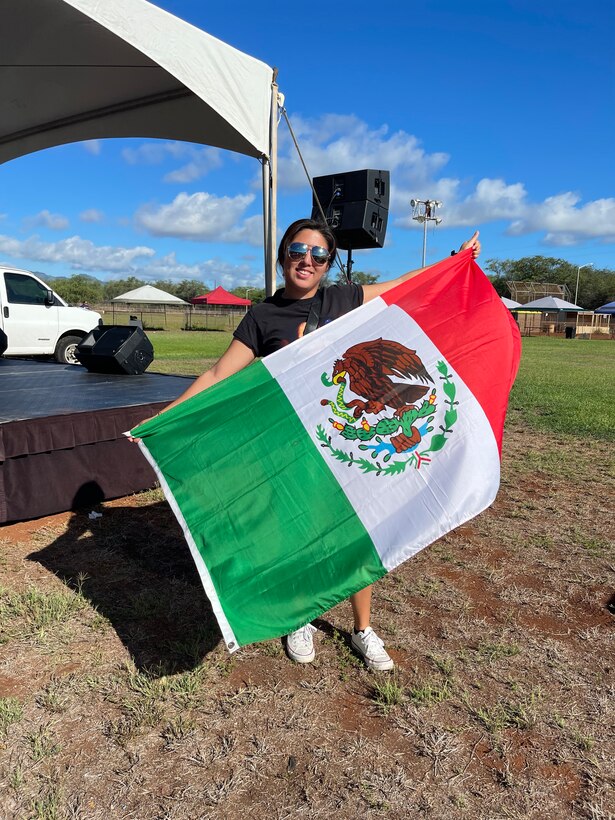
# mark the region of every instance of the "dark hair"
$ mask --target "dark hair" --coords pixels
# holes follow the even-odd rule
[[[288,248],[296,235],[301,231],[306,229],[316,231],[320,233],[326,241],[330,255],[329,266],[333,263],[336,252],[336,241],[333,233],[329,226],[320,221],[309,218],[304,218],[295,221],[288,227],[279,245],[277,257],[278,264],[283,268]]]

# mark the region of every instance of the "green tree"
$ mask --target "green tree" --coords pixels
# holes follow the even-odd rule
[[[234,288],[231,292],[236,296],[242,298],[246,298],[246,291],[247,293],[247,298],[251,300],[254,303],[262,302],[266,295],[266,290],[263,288],[247,288],[243,286]]]
[[[152,284],[156,287],[179,298],[188,301],[196,296],[209,292],[209,289],[199,280],[191,280],[185,279],[178,282],[171,280],[160,280]]]
[[[100,303],[104,298],[104,291],[103,284],[94,278],[86,275],[74,275],[73,277],[52,280],[50,284],[53,288],[68,304],[79,305],[83,303],[87,303],[91,305]]]
[[[110,301],[117,296],[140,287],[148,283],[135,277],[132,276],[125,279],[120,279],[104,283],[104,301]]]
[[[375,284],[379,278],[379,274],[372,274],[361,271],[356,271],[352,270],[351,277],[353,283],[361,285],[366,285]],[[347,280],[345,274],[340,271],[337,276],[336,282],[339,284],[346,284]]]
[[[508,284],[508,280],[504,277],[500,276],[488,276],[488,277],[495,289],[499,296],[504,297],[511,298],[510,289]]]
[[[202,281],[193,279],[185,279],[177,283],[174,295],[187,301],[189,301],[193,298],[200,295],[207,294],[210,290]]]
[[[510,296],[509,281],[529,281],[567,285],[572,299],[574,300],[577,278],[579,274],[578,303],[587,309],[592,310],[615,297],[615,271],[607,268],[595,268],[585,267],[579,272],[578,266],[559,258],[534,256],[513,260],[488,259],[483,267],[493,274],[489,277],[500,296]]]

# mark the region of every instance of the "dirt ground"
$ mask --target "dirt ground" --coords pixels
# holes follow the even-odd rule
[[[0,528],[0,817],[5,818],[144,818],[414,818],[612,818],[614,761],[615,477],[612,443],[560,439],[533,433],[512,421],[507,426],[501,491],[493,507],[407,562],[376,585],[373,625],[384,638],[397,664],[395,673],[369,674],[349,648],[350,607],[344,602],[318,620],[316,663],[303,667],[286,659],[281,641],[270,641],[228,656],[176,521],[158,490],[104,504],[96,521],[85,513],[60,515]]]

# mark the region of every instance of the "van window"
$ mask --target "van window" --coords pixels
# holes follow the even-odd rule
[[[40,305],[44,305],[47,294],[47,289],[38,282],[30,277],[24,274],[8,272],[4,272],[4,276],[8,301],[15,304]]]

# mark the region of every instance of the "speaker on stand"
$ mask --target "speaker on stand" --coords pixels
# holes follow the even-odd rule
[[[76,349],[75,354],[80,363],[86,367],[88,371],[102,373],[136,375],[143,374],[154,358],[153,346],[142,329],[137,326],[110,325],[97,327],[84,337]]]
[[[388,171],[365,169],[313,178],[313,194],[312,219],[322,219],[319,202],[324,212],[326,222],[334,233],[339,248],[348,250],[347,277],[350,282],[352,263],[352,250],[383,247],[387,228],[390,187],[390,175]]]

